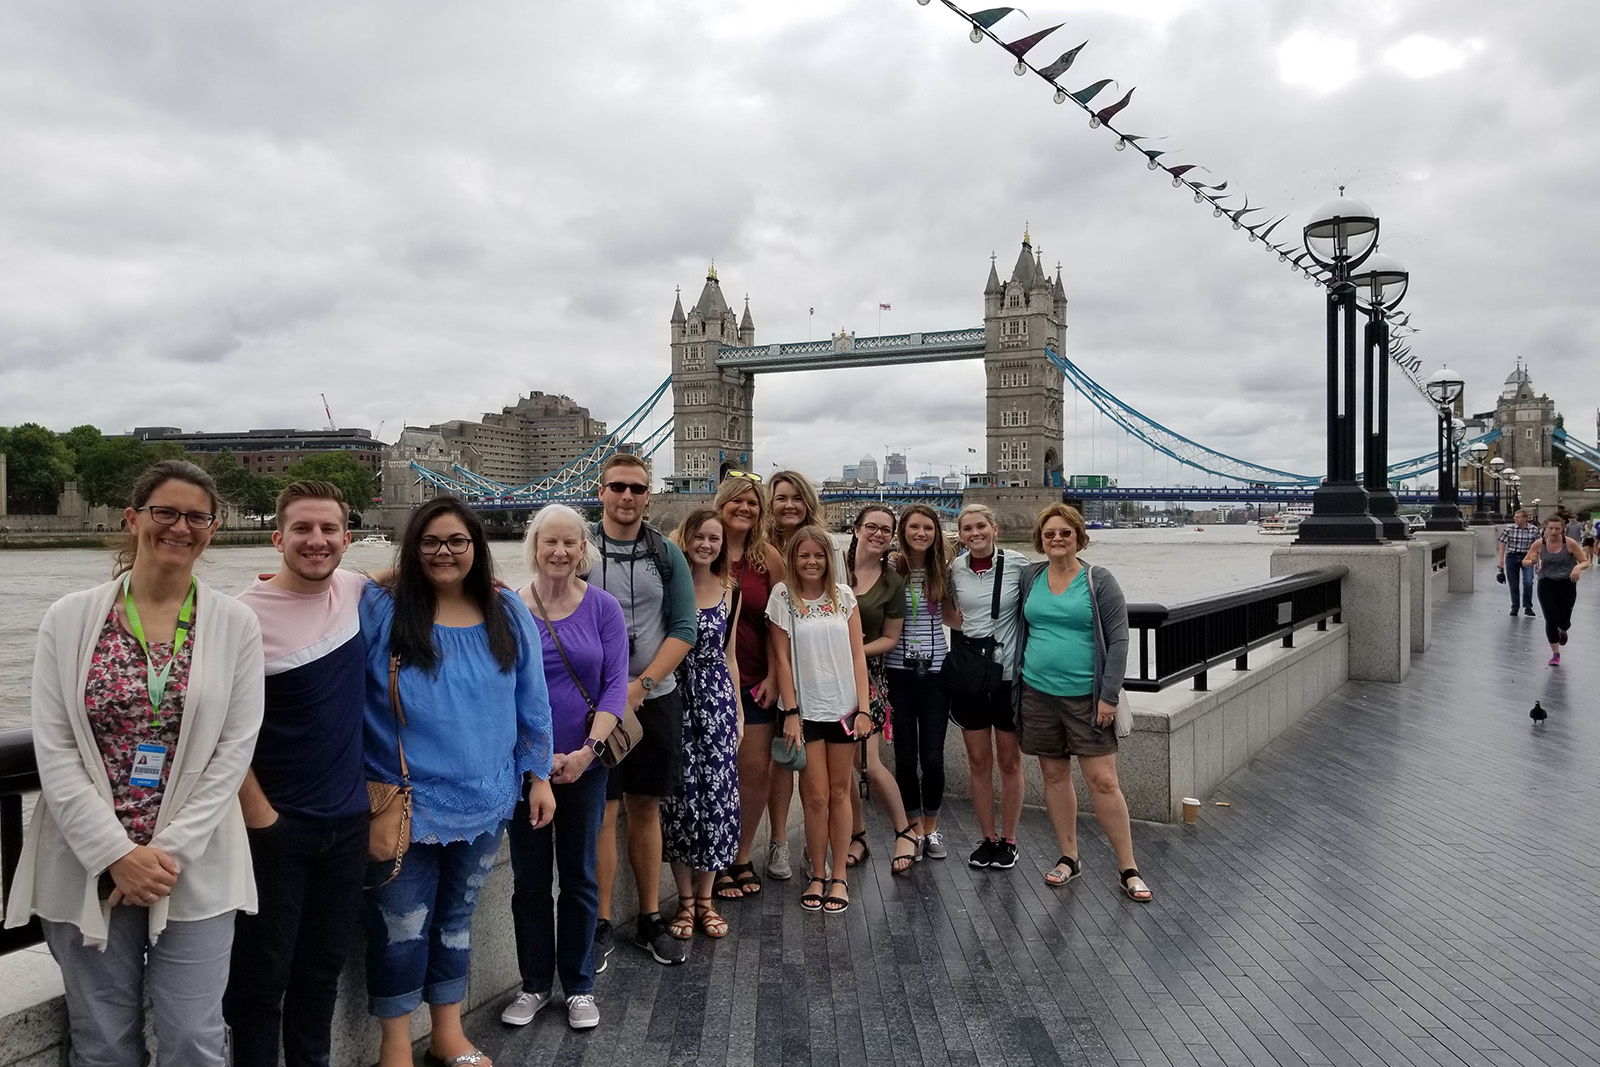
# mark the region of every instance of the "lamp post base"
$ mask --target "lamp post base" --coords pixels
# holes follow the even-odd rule
[[[1425,522],[1425,530],[1438,532],[1465,531],[1467,526],[1460,513],[1459,509],[1455,503],[1441,503],[1435,505],[1431,511],[1429,519]]]
[[[1368,511],[1368,496],[1363,487],[1356,482],[1340,482],[1321,485],[1313,494],[1313,513],[1300,524],[1295,544],[1377,545],[1385,541],[1383,526]]]
[[[1410,531],[1405,521],[1398,515],[1398,501],[1393,492],[1386,486],[1380,489],[1367,489],[1369,514],[1380,523],[1385,538],[1391,541],[1401,541],[1410,539]]]

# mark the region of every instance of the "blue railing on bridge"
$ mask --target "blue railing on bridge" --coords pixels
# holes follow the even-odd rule
[[[846,334],[819,340],[746,347],[723,346],[715,357],[717,366],[742,369],[753,373],[948,361],[983,358],[986,346],[986,329],[979,327],[956,330],[862,337],[854,337]]]

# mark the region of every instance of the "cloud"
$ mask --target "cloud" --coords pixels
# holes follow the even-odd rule
[[[1068,356],[1139,412],[1208,445],[1262,463],[1315,473],[1322,466],[1322,294],[1085,120],[991,45],[969,44],[962,23],[938,5],[627,0],[613,5],[286,3],[265,7],[24,1],[0,9],[0,292],[0,423],[172,424],[201,429],[320,424],[323,391],[341,424],[373,427],[478,416],[535,389],[569,394],[615,424],[666,375],[673,287],[693,302],[712,257],[734,305],[748,292],[759,344],[848,331],[885,332],[977,326],[991,251],[1006,271],[1026,224],[1069,290]],[[1586,358],[1600,321],[1584,271],[1600,225],[1586,208],[1600,147],[1586,132],[1600,94],[1585,47],[1600,14],[1569,4],[1558,20],[1481,0],[1332,5],[1064,2],[1001,23],[1007,40],[1065,19],[1061,49],[1089,41],[1066,80],[1075,88],[1105,76],[1139,92],[1119,121],[1180,161],[1285,221],[1274,236],[1293,242],[1306,215],[1343,183],[1382,213],[1384,247],[1411,267],[1415,349],[1429,372],[1446,359],[1467,376],[1469,408],[1486,408],[1518,355],[1571,416],[1600,405]],[[822,475],[891,445],[935,466],[983,448],[982,374],[975,363],[768,376],[756,388],[757,454]],[[1167,465],[1068,396],[1067,462],[1140,478]],[[1421,399],[1397,389],[1391,428],[1397,457],[1427,451],[1434,431]]]

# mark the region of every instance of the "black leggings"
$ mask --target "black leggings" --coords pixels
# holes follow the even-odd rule
[[[1569,629],[1576,595],[1576,583],[1568,579],[1554,579],[1540,578],[1537,583],[1537,595],[1544,619],[1547,642],[1558,645],[1560,633]]]
[[[937,817],[941,808],[945,784],[944,748],[948,721],[948,702],[937,672],[930,672],[920,679],[912,669],[888,668],[887,673],[894,734],[894,774],[906,812],[913,819],[920,814]]]

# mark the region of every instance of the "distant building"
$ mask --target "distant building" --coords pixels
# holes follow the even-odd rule
[[[596,445],[606,434],[606,424],[591,417],[589,410],[565,395],[553,395],[535,391],[497,413],[485,413],[479,421],[454,420],[429,426],[450,446],[474,451],[480,459],[480,475],[503,484],[518,485],[534,481],[559,469]]]
[[[879,483],[879,469],[877,461],[869,454],[861,458],[858,465],[858,480],[864,484],[872,485]]]
[[[861,481],[860,473],[861,469],[859,464],[847,464],[842,466],[842,480],[847,483],[857,483]]]
[[[906,456],[902,453],[891,453],[886,456],[882,480],[885,484],[894,485],[906,485],[910,482]]]
[[[129,436],[140,441],[178,444],[191,457],[208,458],[227,451],[250,472],[257,475],[281,475],[296,462],[309,456],[328,453],[348,453],[376,476],[380,471],[383,446],[367,429],[353,428],[328,430],[258,429],[234,432],[185,432],[175,427],[135,427]]]
[[[450,478],[459,478],[456,466],[475,472],[480,470],[481,458],[474,448],[449,441],[436,429],[405,426],[395,444],[383,448],[383,502],[386,508],[410,508],[440,493],[439,489],[416,472],[411,465],[417,463]]]

